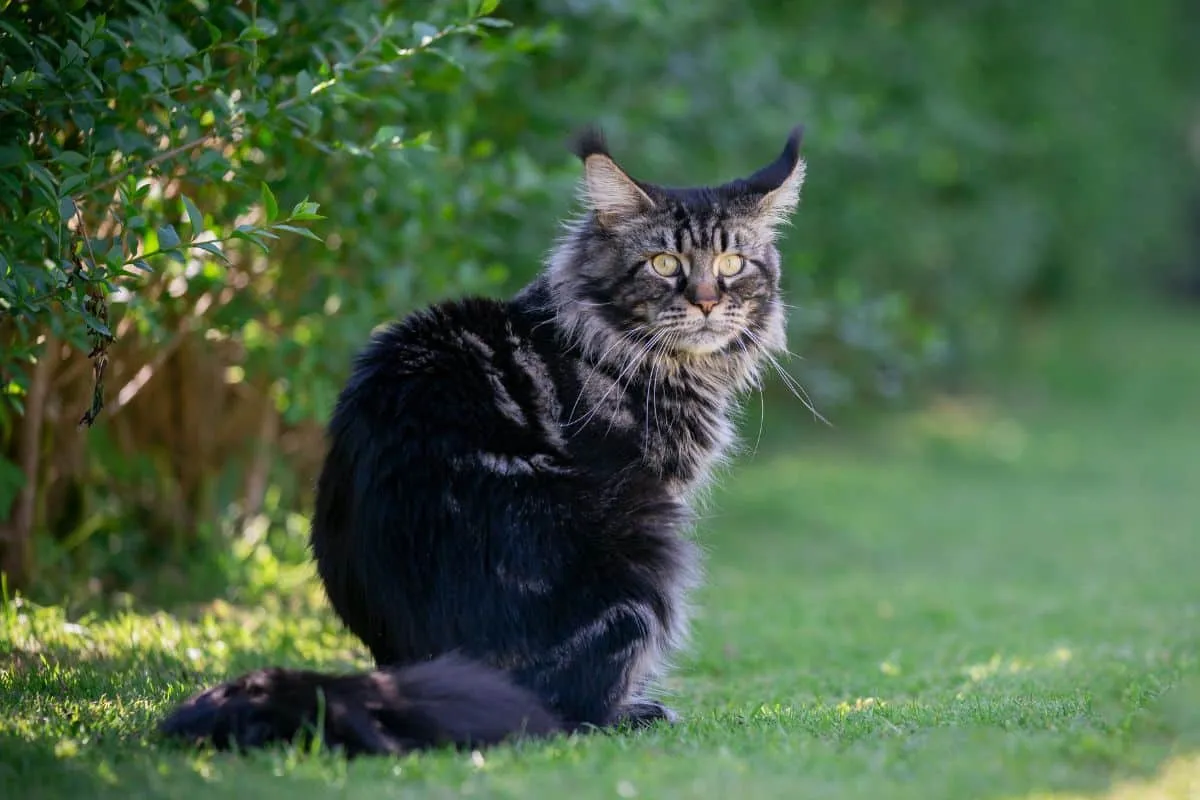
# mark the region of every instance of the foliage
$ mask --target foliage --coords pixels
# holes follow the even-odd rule
[[[767,407],[769,437],[754,461],[733,470],[700,534],[711,556],[692,647],[667,686],[684,722],[638,734],[585,736],[491,750],[350,761],[283,747],[239,758],[165,745],[151,733],[155,719],[190,692],[241,671],[276,663],[339,670],[365,666],[363,647],[342,631],[310,582],[260,603],[213,602],[176,614],[129,609],[80,616],[57,607],[9,604],[0,623],[0,797],[177,798],[475,797],[668,798],[1094,798],[1188,798],[1200,777],[1200,648],[1195,585],[1200,466],[1195,456],[1195,410],[1200,401],[1200,361],[1176,343],[1195,339],[1200,323],[1193,314],[1113,307],[1038,331],[1019,371],[1004,376],[1002,394],[942,402],[887,425],[882,434],[851,447],[816,444],[807,430],[783,431],[785,407]]]
[[[327,415],[335,387],[322,374],[342,359],[312,344],[336,345],[323,320],[344,302],[359,315],[342,315],[356,339],[386,312],[395,292],[414,295],[413,283],[383,268],[388,242],[382,237],[360,248],[373,257],[367,270],[351,244],[367,236],[375,186],[404,190],[402,175],[444,174],[441,162],[423,155],[440,110],[421,96],[454,90],[464,72],[493,57],[465,42],[504,24],[487,16],[495,2],[434,4],[413,20],[396,4],[124,2],[97,16],[86,2],[10,3],[0,26],[0,125],[16,134],[0,148],[0,342],[1,431],[22,468],[0,471],[0,507],[21,517],[20,485],[38,489],[41,517],[77,544],[95,534],[86,527],[148,490],[174,496],[165,519],[143,523],[164,529],[163,538],[190,537],[211,515],[214,475],[278,408],[298,420]],[[107,399],[111,414],[147,412],[115,447],[109,431],[95,433],[103,454],[38,467],[43,419],[53,442],[78,441],[72,422],[92,423]],[[77,481],[99,468],[109,482],[78,514],[45,507],[55,472]],[[141,390],[178,363],[182,352],[192,361],[176,379],[175,395],[147,404]],[[79,397],[81,359],[68,348],[90,350],[96,382],[88,402]],[[310,229],[322,205],[332,209],[327,247],[298,248],[297,241],[322,239]],[[422,204],[426,216],[444,211],[412,191],[383,213],[395,215]],[[398,233],[411,236],[421,216],[414,212]],[[465,264],[453,284],[470,285],[469,264]],[[451,280],[435,274],[427,282],[442,288]],[[23,446],[21,429],[37,432]],[[204,438],[220,452],[205,453]],[[364,202],[345,202],[348,191]]]

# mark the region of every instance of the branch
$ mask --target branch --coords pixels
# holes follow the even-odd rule
[[[109,179],[89,189],[88,194],[99,192],[118,184],[126,178],[134,174],[148,169],[172,158],[190,151],[217,137],[211,133],[162,152],[146,161],[122,171]]]

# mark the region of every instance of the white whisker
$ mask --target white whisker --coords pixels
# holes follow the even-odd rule
[[[642,350],[637,356],[632,366],[636,366],[644,362],[646,358],[652,357],[652,352],[655,345],[666,337],[665,332],[659,332],[646,343]],[[629,372],[629,377],[624,388],[619,387],[621,378],[625,373],[624,372],[617,378],[617,388],[623,394],[628,390],[628,386],[633,380],[637,373],[636,369],[631,371],[628,366],[625,372]],[[606,436],[610,432],[615,421],[615,415],[610,421],[605,433]],[[658,359],[652,359],[653,363]]]
[[[647,326],[639,325],[629,331],[619,334],[616,338],[596,361],[582,383],[577,398],[568,415],[568,419],[573,419],[579,404],[585,394],[588,385],[597,372],[604,364],[605,359],[613,349],[622,344],[633,344],[635,338],[645,332]]]
[[[639,364],[643,361],[650,348],[665,334],[661,330],[653,333],[648,342],[644,344],[643,348],[624,368],[617,377],[585,416],[579,419],[574,418],[574,407],[570,415],[571,418],[564,424],[568,426],[579,424],[582,428],[597,413],[614,390],[620,388],[622,380]],[[583,387],[581,387],[580,397],[576,400],[576,408],[583,394]]]
[[[760,346],[762,355],[775,370],[784,384],[796,398],[800,400],[816,419],[831,427],[833,426],[824,416],[817,411],[813,402],[807,391],[796,378],[785,370],[774,355],[767,349],[759,336],[753,331],[746,329],[745,333],[753,341]]]

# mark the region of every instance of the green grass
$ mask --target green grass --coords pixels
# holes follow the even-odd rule
[[[9,607],[0,639],[0,797],[411,797],[531,797],[1144,798],[1200,797],[1200,314],[1153,309],[1076,315],[1032,327],[994,392],[938,401],[879,423],[817,432],[795,404],[767,403],[763,443],[726,480],[700,533],[711,554],[693,654],[681,660],[669,687],[686,723],[637,735],[563,739],[472,754],[441,753],[354,762],[283,749],[242,757],[183,752],[157,744],[147,732],[168,703],[233,671],[275,662],[339,667],[363,662],[361,651],[321,612],[292,597],[257,609],[212,604],[186,615],[115,613],[68,621],[57,608]]]

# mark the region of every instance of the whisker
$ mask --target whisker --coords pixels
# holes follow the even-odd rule
[[[644,344],[643,348],[621,374],[619,374],[614,386],[610,386],[609,390],[596,406],[594,411],[598,409],[600,405],[615,386],[620,394],[625,394],[637,373],[637,367],[644,362],[646,358],[650,356],[656,343],[666,336],[661,332],[657,332],[649,341]],[[609,434],[616,419],[614,415],[605,431],[605,436]],[[621,380],[628,373],[629,377],[624,386],[621,385]]]
[[[623,343],[634,344],[634,338],[645,332],[647,326],[639,325],[629,331],[620,333],[617,337],[597,360],[585,378],[580,387],[579,393],[571,410],[567,415],[569,419],[573,418],[580,402],[591,380],[604,363],[608,355],[615,348]]]
[[[661,360],[656,358],[652,364],[650,374],[647,381],[646,394],[644,405],[644,428],[643,439],[645,448],[650,448],[650,430],[651,416],[650,416],[652,397],[656,396],[654,391],[658,368]],[[657,420],[655,420],[655,430],[657,430]]]
[[[657,399],[658,395],[657,388],[660,381],[665,384],[667,377],[666,363],[661,358],[656,360],[651,372],[651,382],[653,389],[651,396],[651,403],[654,422],[656,430],[662,430],[662,425],[659,416]],[[680,337],[680,333],[671,331],[666,339],[664,347],[668,350],[674,348]],[[661,368],[662,373],[660,378],[659,373]]]
[[[752,453],[755,457],[758,452],[765,426],[765,402],[763,390],[761,383],[759,384],[757,393],[760,400],[760,424]],[[744,342],[738,339],[737,342],[746,356],[750,358],[750,353],[748,348]]]
[[[754,332],[748,329],[744,332],[762,348],[762,355],[775,370],[784,384],[796,398],[800,400],[816,419],[831,427],[833,426],[824,416],[817,411],[813,402],[807,391],[797,379],[785,370],[774,355],[764,347],[760,337]]]
[[[625,367],[601,397],[584,417],[580,419],[571,419],[565,424],[568,426],[577,424],[584,425],[595,415],[611,393],[620,386],[622,379],[643,361],[649,350],[664,333],[660,330],[653,333],[648,342],[644,345],[644,349],[634,358]],[[576,402],[576,408],[583,394],[583,387],[581,387],[580,395]],[[574,416],[574,407],[570,416]]]

